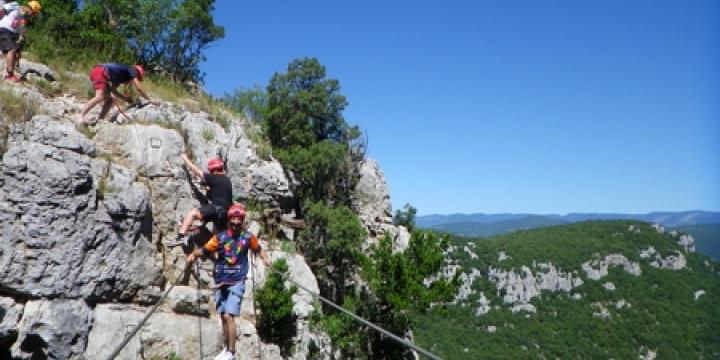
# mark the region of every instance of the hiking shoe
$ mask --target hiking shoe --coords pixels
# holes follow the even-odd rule
[[[214,360],[223,360],[226,356],[227,351],[224,347],[223,350],[217,355],[212,359]]]
[[[226,350],[228,349],[224,348],[223,349],[215,358],[214,356],[214,360],[230,360],[231,358],[231,356],[233,360],[235,359],[235,356],[228,351]]]
[[[3,78],[7,81],[17,82],[21,82],[21,78],[14,74],[10,74],[12,75],[7,75]]]

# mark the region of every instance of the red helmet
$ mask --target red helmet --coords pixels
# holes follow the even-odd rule
[[[222,171],[223,169],[223,163],[221,159],[217,158],[213,158],[208,161],[207,167],[210,172],[217,170]]]
[[[246,212],[245,208],[242,204],[238,203],[234,203],[229,209],[227,213],[227,215],[228,219],[235,218],[241,218],[243,221],[247,213]]]
[[[142,66],[140,65],[134,65],[134,67],[136,71],[138,80],[140,80],[142,81],[144,76],[144,72],[145,72]]]

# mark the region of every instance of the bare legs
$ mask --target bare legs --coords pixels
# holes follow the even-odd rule
[[[221,315],[223,326],[223,331],[225,344],[227,348],[231,353],[235,353],[235,342],[237,330],[233,314],[224,313]]]
[[[14,70],[16,65],[15,62],[17,51],[16,49],[12,49],[7,52],[6,59],[6,76],[10,76],[10,75],[14,74]]]
[[[195,219],[196,220],[202,220],[203,218],[202,214],[200,212],[197,208],[195,208],[188,212],[183,221],[180,227],[178,234],[182,236],[186,234],[188,229]]]
[[[81,122],[84,123],[86,122],[86,117],[87,113],[99,103],[104,101],[101,111],[99,115],[98,119],[103,119],[109,110],[112,104],[112,99],[110,93],[105,89],[95,89],[95,95],[92,99],[88,101],[81,113]]]

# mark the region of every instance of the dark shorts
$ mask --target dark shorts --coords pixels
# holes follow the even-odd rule
[[[11,50],[18,49],[19,45],[17,41],[20,35],[4,28],[0,28],[0,51],[6,53]]]
[[[227,227],[227,211],[226,207],[209,204],[201,206],[198,210],[202,215],[203,221],[208,222],[212,222],[213,226],[214,232],[220,231],[224,231]]]
[[[223,207],[210,204],[207,204],[202,206],[198,209],[202,216],[204,221],[224,221],[226,217],[227,210]]]
[[[108,87],[109,77],[104,67],[99,65],[94,67],[91,71],[90,75],[90,79],[93,84],[93,88],[97,90],[103,90]]]

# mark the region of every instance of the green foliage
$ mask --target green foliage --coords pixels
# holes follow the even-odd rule
[[[312,201],[319,201],[327,197],[331,197],[333,193],[335,180],[342,174],[341,168],[347,155],[346,148],[344,144],[328,140],[324,140],[305,147],[294,147],[290,149],[277,149],[274,153],[280,161],[284,162],[300,182],[300,185],[297,192],[300,198]]]
[[[633,221],[593,221],[527,231],[484,239],[452,237],[450,241],[456,250],[449,254],[451,261],[466,269],[479,269],[483,275],[472,284],[474,291],[482,291],[491,302],[492,309],[484,315],[475,316],[477,295],[441,311],[434,310],[415,316],[413,328],[419,345],[432,350],[439,356],[450,359],[598,358],[637,359],[644,348],[656,351],[658,358],[679,359],[716,358],[720,353],[720,324],[717,320],[720,313],[720,264],[698,254],[683,253],[687,260],[687,268],[677,271],[659,269],[650,265],[651,259],[640,258],[638,253],[652,245],[664,257],[682,250],[671,236],[659,233],[645,223]],[[546,291],[531,300],[538,312],[511,312],[508,305],[503,305],[502,294],[486,276],[489,267],[519,270],[521,266],[528,266],[533,272],[537,271],[533,263],[550,262],[561,271],[582,276],[584,283],[571,291],[582,296],[577,300],[567,293]],[[581,263],[609,254],[620,254],[640,264],[642,275],[635,276],[616,266],[609,266],[608,275],[597,281],[587,278],[581,268]],[[600,305],[606,307],[611,317],[603,318],[593,315]],[[503,251],[512,258],[500,262],[497,253]],[[465,245],[480,257],[475,260],[464,250]],[[609,291],[601,285],[612,282],[617,289]],[[695,300],[695,292],[702,288],[706,293]]]
[[[43,11],[29,28],[29,48],[43,61],[62,57],[68,61],[88,64],[112,61],[143,64],[157,73],[161,73],[178,82],[192,81],[197,82],[203,81],[198,65],[206,59],[202,53],[209,44],[224,37],[224,29],[214,24],[212,17],[214,0],[110,0],[82,1],[44,0]]]
[[[329,282],[324,285],[334,288],[331,298],[334,302],[340,302],[344,294],[351,290],[352,285],[349,281],[357,266],[366,259],[360,249],[367,234],[356,214],[349,208],[343,205],[332,207],[320,202],[310,205],[306,219],[306,228],[301,235],[303,240],[300,245],[314,272],[320,283]]]
[[[274,154],[296,177],[300,183],[296,192],[301,200],[301,204],[306,201],[315,202],[327,199],[333,202],[348,204],[355,181],[357,165],[364,155],[360,145],[352,143],[360,137],[359,129],[348,125],[341,114],[347,103],[345,97],[340,94],[340,86],[337,80],[325,78],[325,68],[315,58],[305,58],[292,61],[288,66],[287,73],[274,75],[267,87],[267,106],[263,112],[263,127],[274,149]]]
[[[412,314],[423,313],[434,303],[451,301],[459,285],[459,278],[435,280],[427,286],[424,281],[439,272],[444,262],[444,251],[449,243],[449,239],[426,231],[415,231],[405,252],[393,252],[393,240],[387,235],[369,249],[369,260],[364,268],[363,276],[368,282],[371,292],[363,302],[363,313],[373,322],[399,336],[403,336],[410,327]],[[373,358],[400,358],[407,355],[407,348],[373,331],[367,340]]]
[[[406,203],[403,208],[403,210],[397,209],[393,218],[393,224],[398,225],[404,226],[411,232],[415,229],[415,217],[417,213],[417,209],[408,203]]]
[[[368,359],[367,351],[363,351],[364,337],[362,333],[358,330],[358,325],[356,321],[347,315],[340,313],[333,313],[321,319],[319,323],[320,327],[325,330],[330,337],[334,348],[340,351],[344,358],[353,359]],[[342,307],[353,313],[357,313],[359,305],[358,299],[353,296],[349,295],[344,298]]]
[[[325,78],[325,68],[314,58],[305,58],[292,61],[288,66],[287,73],[283,74],[276,73],[272,78],[267,88],[268,100],[268,110],[266,118],[266,125],[268,129],[268,134],[274,146],[286,149],[293,147],[306,147],[323,140],[344,141],[348,127],[341,113],[347,104],[345,97],[340,94],[340,86],[337,80]]]
[[[260,336],[264,341],[269,341],[278,344],[283,352],[286,357],[292,342],[292,337],[295,333],[296,327],[296,317],[293,312],[293,306],[292,297],[297,291],[297,287],[293,285],[287,289],[284,284],[287,278],[288,266],[284,259],[280,259],[273,263],[267,279],[263,287],[257,291],[256,295],[261,313],[258,319],[258,332]]]
[[[247,119],[251,119],[257,121],[263,120],[267,111],[268,103],[268,96],[266,92],[258,86],[248,89],[236,89],[232,95],[227,94],[220,100],[232,109],[240,113],[244,114]]]

